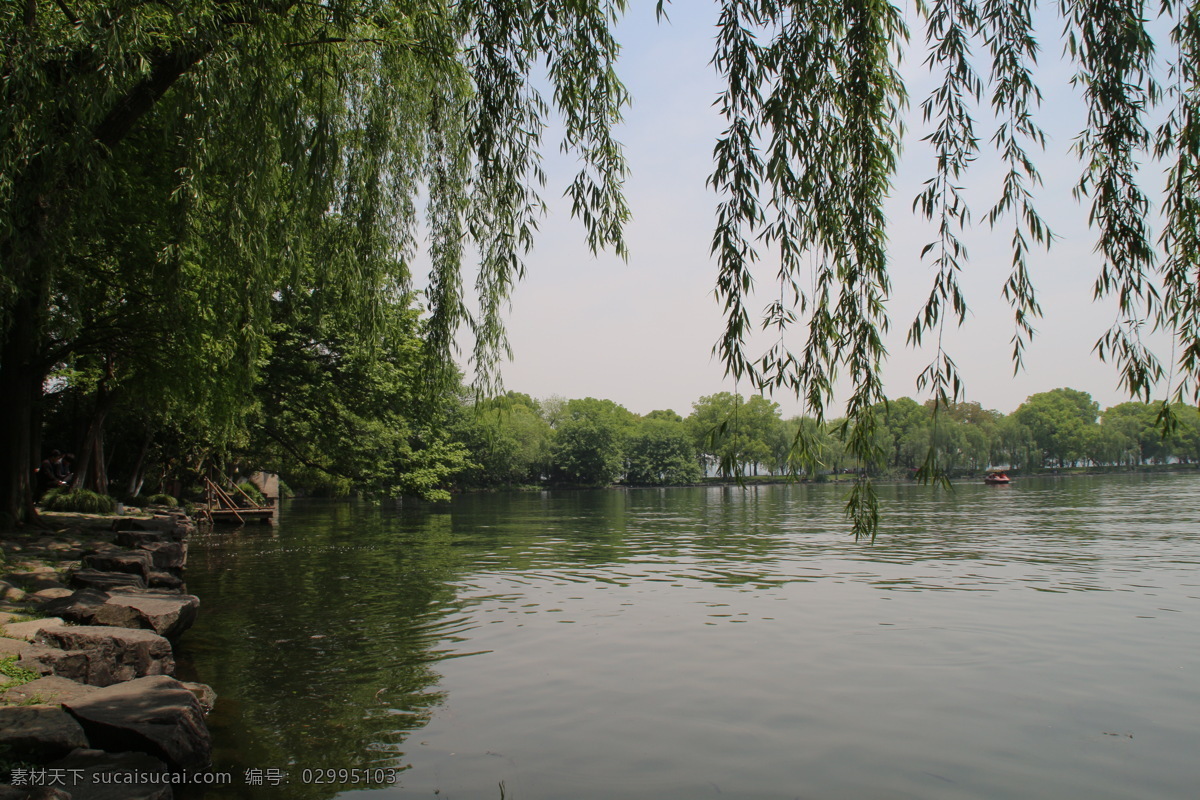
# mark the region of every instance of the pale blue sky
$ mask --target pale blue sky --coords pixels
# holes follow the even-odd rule
[[[705,185],[721,120],[711,105],[720,87],[710,62],[716,5],[698,0],[679,0],[670,8],[671,23],[655,24],[652,1],[635,2],[618,32],[625,49],[618,69],[635,99],[617,136],[625,145],[632,173],[625,188],[634,216],[626,231],[631,254],[627,263],[609,254],[591,255],[566,203],[557,202],[544,222],[523,283],[516,288],[508,321],[515,358],[503,368],[505,387],[536,396],[611,398],[638,413],[668,407],[686,415],[698,397],[724,390],[750,391],[749,385],[734,386],[710,352],[723,323],[712,291],[717,270],[708,252],[717,198]],[[1022,372],[1013,378],[1011,360],[1012,313],[999,294],[1009,271],[1011,226],[990,233],[982,223],[966,236],[971,262],[962,280],[972,311],[964,327],[947,327],[947,347],[966,379],[966,398],[1009,413],[1030,394],[1066,386],[1090,392],[1104,407],[1121,401],[1115,369],[1098,361],[1091,347],[1116,317],[1112,304],[1092,302],[1092,285],[1099,267],[1085,211],[1069,192],[1081,169],[1069,147],[1083,124],[1084,110],[1060,60],[1059,21],[1053,20],[1044,29],[1041,85],[1046,96],[1040,120],[1048,135],[1046,151],[1037,158],[1045,180],[1036,202],[1060,239],[1051,250],[1032,253],[1031,266],[1045,315]],[[917,109],[932,85],[921,63],[924,47],[904,64],[911,98],[906,147],[889,211],[893,289],[886,386],[889,396],[919,396],[914,381],[932,354],[905,346],[905,331],[929,291],[934,269],[920,259],[921,247],[933,237],[932,228],[911,212],[912,199],[933,170],[933,153],[920,139],[927,131]],[[983,157],[968,180],[978,221],[998,193],[998,165]],[[547,146],[548,198],[556,198],[568,182],[574,163],[556,153],[553,137]],[[802,411],[791,396],[776,395],[786,415]],[[769,293],[775,265],[761,264],[762,285]],[[1150,187],[1162,184],[1158,165],[1147,170]],[[991,125],[981,125],[981,137],[991,135]],[[802,347],[799,331],[792,345]]]

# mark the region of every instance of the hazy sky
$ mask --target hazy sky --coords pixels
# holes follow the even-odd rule
[[[679,0],[670,9],[670,23],[656,24],[652,1],[634,2],[618,33],[624,48],[618,70],[634,98],[617,136],[624,144],[632,172],[625,189],[634,216],[626,231],[631,255],[626,263],[610,254],[591,255],[565,201],[556,203],[542,225],[525,280],[514,292],[508,325],[515,358],[503,368],[504,387],[536,396],[607,397],[638,413],[669,407],[685,415],[696,398],[722,390],[751,392],[750,385],[735,386],[711,352],[723,323],[713,292],[717,266],[709,254],[717,196],[706,187],[715,140],[724,125],[712,105],[721,86],[709,62],[716,18],[715,3]],[[1045,96],[1040,118],[1049,140],[1037,160],[1046,183],[1037,194],[1037,206],[1060,239],[1050,251],[1033,251],[1030,263],[1044,313],[1023,372],[1014,377],[1011,361],[1012,313],[1000,294],[1010,269],[1011,224],[992,232],[980,221],[966,237],[971,262],[962,280],[971,312],[962,328],[947,327],[947,348],[966,379],[966,398],[1009,413],[1029,395],[1065,385],[1088,392],[1104,407],[1122,401],[1115,368],[1098,361],[1091,348],[1115,318],[1115,305],[1092,302],[1092,285],[1100,266],[1084,208],[1070,194],[1081,168],[1070,147],[1084,123],[1084,109],[1059,58],[1061,23],[1054,19],[1044,27],[1041,85]],[[933,354],[905,346],[905,332],[930,290],[935,268],[919,256],[934,230],[912,212],[912,201],[934,169],[933,151],[919,139],[929,131],[920,121],[919,106],[933,84],[922,64],[924,49],[916,32],[917,47],[902,67],[909,82],[910,106],[905,149],[888,211],[892,283],[890,353],[885,375],[887,395],[919,397],[914,381]],[[977,222],[999,195],[1000,167],[985,155],[967,178]],[[557,154],[553,131],[547,145],[548,199],[556,199],[567,184],[575,164]],[[759,266],[761,306],[772,289],[775,266],[767,261]],[[775,395],[786,416],[802,411],[794,396]],[[1147,170],[1148,186],[1161,186],[1161,170],[1156,164]],[[983,120],[979,129],[985,152],[994,126]],[[793,334],[793,349],[802,348],[802,329]]]

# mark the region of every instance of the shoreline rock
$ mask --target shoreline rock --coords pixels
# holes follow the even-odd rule
[[[70,596],[45,603],[42,607],[43,611],[79,625],[95,625],[145,629],[169,639],[176,639],[194,623],[199,606],[199,598],[189,595],[146,590],[136,591],[125,590],[109,592],[90,588],[78,590]]]
[[[156,770],[207,768],[213,747],[205,719],[217,697],[211,686],[176,681],[173,643],[194,623],[201,601],[185,592],[186,539],[197,527],[179,512],[145,517],[115,518],[62,515],[81,525],[52,535],[22,534],[0,538],[9,573],[0,577],[0,658],[14,658],[17,666],[42,677],[9,687],[0,675],[0,747],[48,769],[65,765],[88,773],[122,771],[135,762]],[[167,800],[172,796],[169,785],[124,786],[122,797]],[[42,797],[40,786],[0,784],[0,797]],[[91,798],[96,787],[82,783],[45,796]],[[54,615],[38,619],[21,619],[27,612]],[[83,530],[82,524],[102,525],[109,530]]]

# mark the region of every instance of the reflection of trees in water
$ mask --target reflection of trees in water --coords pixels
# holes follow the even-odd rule
[[[190,586],[205,602],[201,622],[181,643],[197,679],[214,685],[222,699],[209,721],[216,741],[215,769],[232,771],[236,786],[192,796],[210,798],[273,797],[324,798],[354,786],[302,785],[300,770],[404,768],[404,743],[413,731],[426,725],[446,696],[435,688],[441,678],[433,666],[446,656],[464,622],[454,612],[459,555],[453,547],[449,516],[428,513],[397,538],[394,517],[366,504],[332,503],[305,508],[275,531],[247,529],[200,540],[190,568]],[[292,781],[285,787],[242,786],[246,768],[288,770]]]

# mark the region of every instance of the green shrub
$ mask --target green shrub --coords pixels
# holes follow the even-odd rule
[[[174,508],[178,506],[178,501],[170,495],[161,493],[152,495],[146,498],[146,504],[151,505],[160,505]]]
[[[41,504],[45,510],[54,511],[99,514],[112,514],[115,510],[115,501],[112,497],[84,489],[55,488],[48,491],[42,499]]]
[[[237,485],[239,489],[251,498],[253,505],[260,506],[266,505],[265,497],[257,486],[248,480]],[[234,499],[239,502],[245,502],[245,498],[239,493],[235,493]]]

